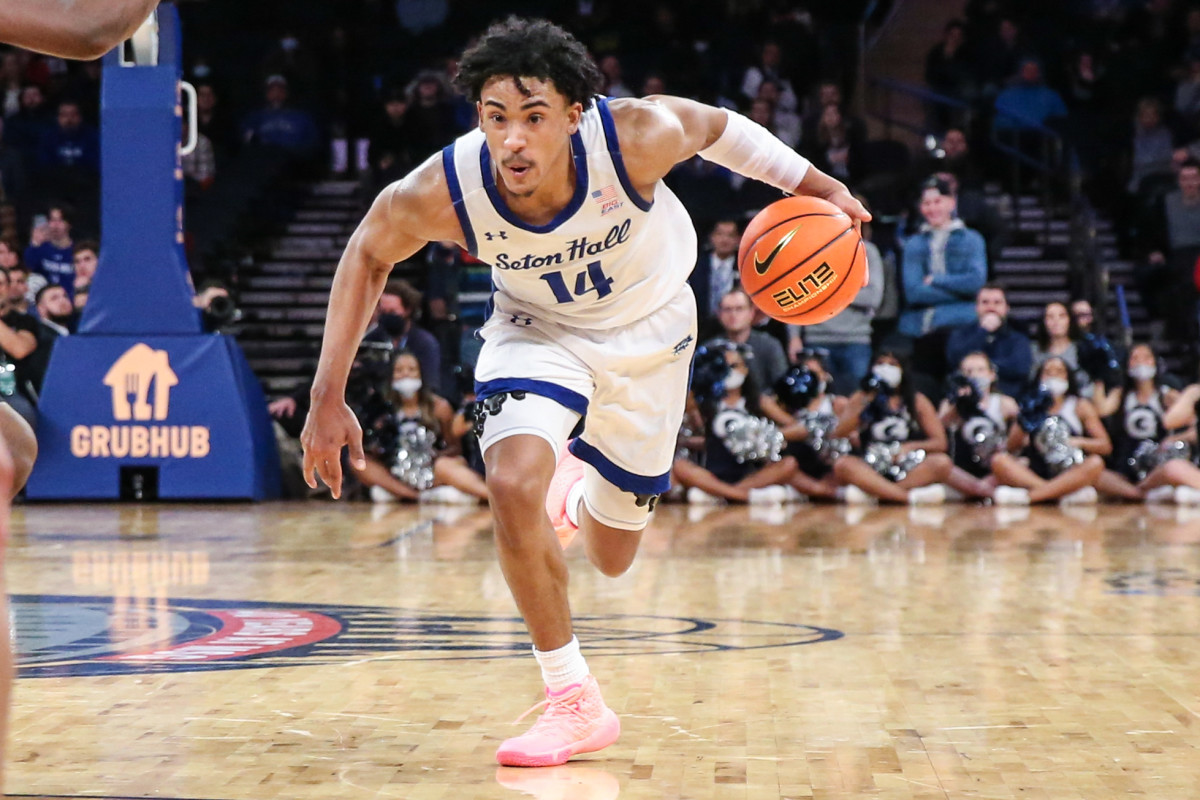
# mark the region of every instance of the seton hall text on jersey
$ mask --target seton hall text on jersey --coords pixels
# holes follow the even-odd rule
[[[631,219],[627,219],[618,225],[614,225],[602,240],[593,241],[586,236],[570,240],[564,250],[546,255],[527,254],[514,258],[505,253],[499,253],[495,255],[491,265],[501,270],[529,270],[551,265],[568,264],[581,259],[599,254],[625,243],[630,237]]]

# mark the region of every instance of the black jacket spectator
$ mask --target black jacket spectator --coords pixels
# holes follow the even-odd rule
[[[978,292],[976,298],[976,311],[979,321],[953,329],[950,333],[946,347],[947,362],[952,365],[958,365],[966,355],[972,352],[981,352],[987,355],[995,365],[998,391],[1009,396],[1018,396],[1027,384],[1032,365],[1032,342],[1028,337],[1012,328],[1008,322],[1008,304],[1002,287],[987,283]]]

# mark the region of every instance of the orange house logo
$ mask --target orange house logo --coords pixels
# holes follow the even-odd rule
[[[113,416],[117,420],[160,421],[168,417],[170,389],[178,384],[178,379],[170,366],[167,352],[153,349],[144,344],[139,343],[122,355],[109,370],[103,381],[112,391]],[[153,397],[149,395],[153,385]]]
[[[210,453],[210,430],[206,426],[161,424],[157,425],[116,424],[112,425],[78,425],[73,427],[70,434],[71,452],[77,458],[202,458]],[[178,377],[170,365],[167,351],[154,349],[143,343],[138,343],[121,355],[108,370],[102,382],[111,395],[113,419],[118,423],[139,422],[164,422],[169,418],[171,389],[179,384]]]

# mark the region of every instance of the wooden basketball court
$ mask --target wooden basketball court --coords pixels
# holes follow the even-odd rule
[[[1016,798],[1047,800],[1200,797],[1200,510],[1109,506],[1071,509],[797,507],[765,514],[741,508],[660,508],[632,571],[618,580],[601,577],[572,547],[572,600],[585,653],[625,731],[616,746],[557,769],[497,769],[492,755],[500,740],[526,728],[512,722],[540,697],[540,677],[494,557],[487,511],[314,504],[202,506],[34,506],[16,510],[8,568],[20,653],[8,758],[8,791],[17,797],[146,797],[227,800],[389,798]]]

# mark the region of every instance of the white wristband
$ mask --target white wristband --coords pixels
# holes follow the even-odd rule
[[[811,163],[792,150],[767,129],[738,113],[723,109],[728,117],[724,132],[713,144],[698,153],[703,159],[723,166],[746,177],[761,181],[789,193],[793,193],[805,176]]]

